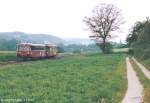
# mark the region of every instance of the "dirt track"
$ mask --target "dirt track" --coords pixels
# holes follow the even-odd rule
[[[31,63],[33,61],[47,60],[54,60],[63,58],[65,56],[58,56],[54,58],[48,58],[38,59],[24,60],[18,60],[10,61],[0,62],[0,66],[2,66],[10,64],[18,64]]]
[[[129,58],[126,58],[127,70],[127,74],[128,84],[128,88],[125,96],[122,102],[123,103],[142,103],[143,89],[143,87],[139,80],[139,79],[136,75],[136,73],[133,68],[129,60]]]
[[[134,58],[132,58],[134,61],[139,67],[145,76],[149,79],[150,79],[150,71],[144,67],[145,66],[141,64]]]
[[[1,67],[2,66],[10,64],[17,64],[26,63],[28,62],[20,61],[8,61],[6,62],[0,62]]]

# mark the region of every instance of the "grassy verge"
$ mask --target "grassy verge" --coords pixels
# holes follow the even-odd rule
[[[113,54],[107,55],[93,54],[90,55],[83,55],[69,56],[59,59],[54,60],[50,60],[36,61],[24,64],[13,65],[9,65],[0,67],[0,99],[18,99],[20,98],[25,99],[31,99],[37,103],[119,103],[122,99],[125,93],[127,86],[126,72],[125,59],[125,54]]]
[[[150,59],[148,59],[140,62],[142,62],[142,65],[143,63],[145,67],[149,70],[150,70]]]
[[[143,103],[150,103],[150,80],[147,78],[145,76],[140,69],[136,63],[132,60],[130,60],[132,64],[134,69],[135,69],[137,74],[140,79],[140,80],[144,86],[144,96],[143,101],[144,99]]]

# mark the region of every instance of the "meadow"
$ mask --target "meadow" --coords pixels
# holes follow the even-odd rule
[[[17,60],[16,53],[15,51],[0,51],[0,62],[11,61]]]
[[[119,103],[122,99],[125,93],[127,86],[126,72],[125,59],[125,54],[110,54],[106,55],[98,54],[87,54],[85,55],[77,55],[67,56],[59,59],[45,60],[31,61],[26,63],[20,64],[11,64],[0,67],[0,98],[4,100],[7,99],[14,99],[28,100],[32,103],[102,103]]]

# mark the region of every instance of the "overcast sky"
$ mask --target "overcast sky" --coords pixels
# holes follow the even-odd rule
[[[120,37],[123,41],[128,33],[128,29],[131,28],[135,21],[143,20],[144,19],[149,16],[150,16],[150,11],[149,13],[150,8],[149,4],[150,4],[149,0],[0,0],[0,32],[11,31],[9,32],[16,31],[20,31],[30,33],[45,33],[50,34],[64,38],[86,38],[90,35],[90,31],[86,31],[86,27],[82,21],[84,17],[90,15],[91,12],[94,7],[100,3],[111,3],[122,9],[122,13],[126,23],[123,25],[121,33],[117,33],[115,34],[119,35],[118,41]]]

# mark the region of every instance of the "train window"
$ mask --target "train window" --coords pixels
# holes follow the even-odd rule
[[[18,51],[30,51],[30,47],[24,46],[19,46],[18,49]]]
[[[45,50],[45,47],[43,46],[31,46],[31,50]]]
[[[46,46],[45,50],[48,51],[49,51],[49,47]]]

